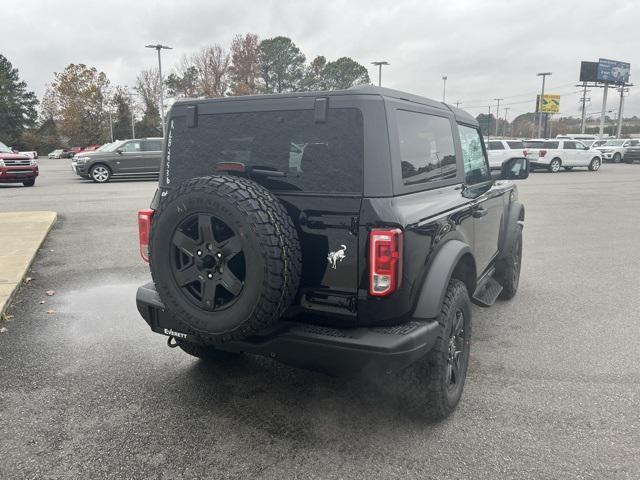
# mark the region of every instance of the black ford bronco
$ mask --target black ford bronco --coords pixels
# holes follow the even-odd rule
[[[461,396],[469,359],[472,303],[490,307],[499,296],[507,300],[516,294],[520,272],[524,210],[511,179],[526,179],[529,170],[526,158],[510,158],[492,178],[481,133],[474,117],[443,103],[384,88],[365,86],[342,91],[179,101],[172,107],[168,119],[159,187],[149,209],[139,212],[141,256],[149,261],[153,282],[137,289],[137,308],[154,332],[167,335],[169,344],[199,358],[220,359],[244,353],[264,355],[292,365],[336,374],[365,372],[399,382],[408,405],[431,417],[444,418],[453,411]]]

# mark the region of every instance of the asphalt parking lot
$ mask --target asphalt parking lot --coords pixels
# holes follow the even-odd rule
[[[230,364],[208,365],[167,346],[165,338],[152,334],[135,309],[135,288],[149,279],[148,268],[138,257],[136,211],[148,205],[155,188],[154,181],[119,181],[99,186],[72,175],[68,160],[42,160],[40,177],[34,188],[0,185],[0,211],[55,210],[60,216],[33,265],[30,282],[18,294],[0,339],[0,478],[137,478],[152,479],[213,478],[520,478],[640,478],[640,325],[640,240],[640,165],[604,165],[599,172],[536,173],[518,186],[526,209],[524,256],[520,289],[514,300],[485,309],[475,307],[471,362],[464,397],[454,416],[434,426],[406,415],[397,405],[357,382],[339,380],[248,356]]]

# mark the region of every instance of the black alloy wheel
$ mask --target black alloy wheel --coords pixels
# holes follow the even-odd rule
[[[464,313],[460,310],[456,310],[455,316],[449,336],[449,347],[447,363],[447,380],[448,390],[452,391],[459,387],[459,383],[464,381],[464,377],[462,372],[463,366],[466,362],[467,349],[466,348],[464,324]]]
[[[239,236],[225,223],[218,218],[208,213],[198,213],[185,218],[177,227],[172,236],[172,259],[171,266],[174,280],[186,299],[196,306],[208,311],[217,311],[227,308],[241,296],[246,278],[245,258]]]

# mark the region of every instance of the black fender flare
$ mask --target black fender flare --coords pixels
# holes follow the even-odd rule
[[[525,209],[522,203],[515,201],[509,204],[508,210],[505,216],[503,224],[502,233],[500,238],[499,247],[500,254],[506,251],[506,247],[514,242],[518,232],[515,227],[521,222],[523,222],[525,217]]]
[[[473,252],[469,245],[459,240],[448,240],[437,252],[434,258],[430,263],[429,269],[426,277],[423,283],[413,316],[417,319],[431,319],[435,318],[439,315],[449,282],[456,267],[461,258],[468,253],[473,258]],[[474,292],[469,292],[470,297]]]

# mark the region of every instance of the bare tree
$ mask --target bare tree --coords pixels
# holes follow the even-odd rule
[[[151,69],[142,70],[138,76],[136,82],[135,90],[139,95],[143,104],[143,117],[136,129],[140,136],[150,136],[157,135],[161,131],[161,121],[159,113],[159,102],[160,88],[158,70],[157,68],[149,68]]]
[[[259,43],[258,36],[248,32],[246,35],[236,35],[232,41],[231,50],[231,64],[229,68],[230,85],[231,95],[241,95],[254,94],[260,92],[259,80],[260,74],[259,51]]]
[[[216,44],[205,48],[193,55],[192,59],[193,65],[198,71],[198,75],[197,86],[202,96],[209,98],[220,97],[224,95],[228,87],[228,72],[230,60],[230,56],[228,52],[219,45]]]

